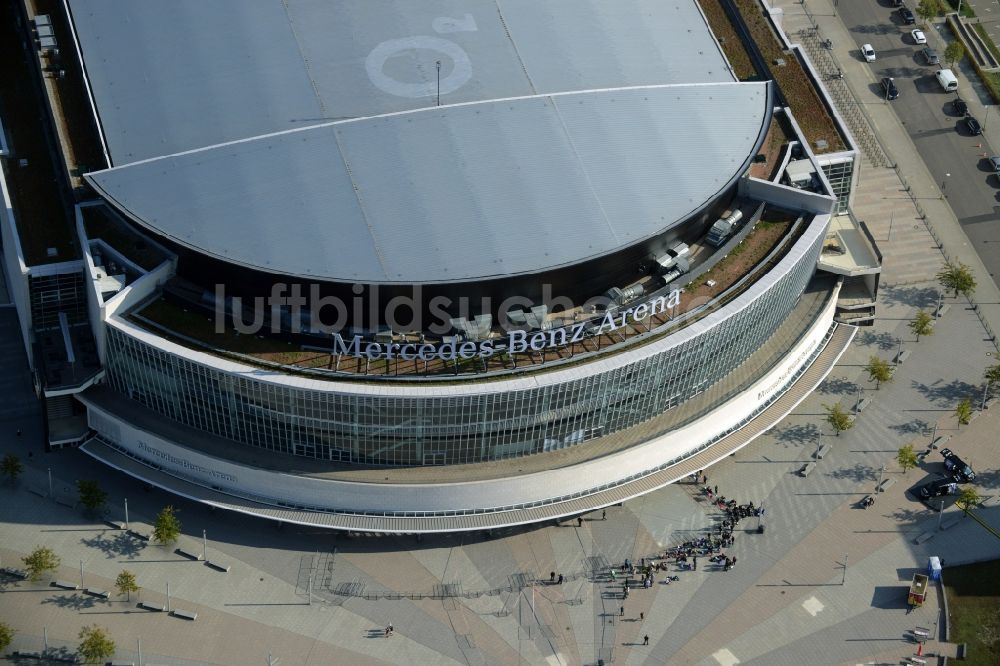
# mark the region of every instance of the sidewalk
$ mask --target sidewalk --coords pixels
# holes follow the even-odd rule
[[[925,217],[927,230],[941,246],[942,259],[968,264],[975,274],[978,284],[974,297],[985,324],[993,331],[1000,331],[1000,290],[968,240],[951,208],[890,104],[858,103],[878,136],[882,147],[895,166],[893,170],[898,176],[899,196],[911,198],[909,203],[900,197],[899,206],[914,210],[903,214],[905,219]],[[831,0],[776,0],[772,5],[783,10],[782,27],[792,41],[800,41],[800,31],[813,29],[815,23],[823,37],[832,40],[834,57],[856,99],[865,99],[861,92],[876,82],[869,68],[850,53],[857,48],[857,42],[841,21]],[[959,77],[959,93],[977,117],[985,117],[978,82],[970,82],[968,75]],[[887,210],[865,208],[870,201],[856,197],[855,214],[875,228],[888,231],[889,220],[884,217]],[[889,263],[895,261],[892,243],[884,244],[887,234],[874,233]],[[929,43],[943,53],[945,44],[938,29],[926,30]],[[987,138],[994,147],[1000,145],[1000,123],[991,123],[986,130]],[[861,180],[872,178],[872,172],[882,170],[866,164],[861,173]],[[927,281],[934,281],[933,274],[927,274]],[[813,16],[812,21],[803,6]]]

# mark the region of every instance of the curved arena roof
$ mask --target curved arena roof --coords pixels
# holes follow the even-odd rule
[[[736,83],[695,1],[495,0],[409,2],[360,0],[244,2],[240,0],[123,3],[112,0],[70,0],[71,12],[101,128],[114,168],[87,175],[94,187],[139,223],[199,252],[269,272],[340,281],[403,284],[467,281],[541,272],[612,253],[667,230],[704,206],[741,174],[766,131],[770,108],[768,83]]]

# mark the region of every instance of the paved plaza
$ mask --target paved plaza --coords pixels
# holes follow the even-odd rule
[[[977,470],[980,495],[1000,495],[996,433],[1000,427],[1000,406],[978,414],[969,426],[958,427],[952,411],[962,397],[980,405],[983,369],[996,362],[997,350],[968,302],[950,298],[933,335],[915,342],[906,325],[918,308],[932,309],[939,296],[933,277],[944,257],[895,170],[865,166],[854,212],[870,226],[886,259],[876,326],[862,330],[831,376],[779,426],[705,473],[721,495],[765,507],[763,534],[753,518],[740,523],[730,554],[739,564],[729,572],[700,559],[697,571],[669,571],[680,579],[665,585],[663,572],[650,589],[634,589],[623,601],[621,582],[608,579],[608,566],[658,556],[668,547],[716,529],[722,515],[694,483],[678,484],[577,520],[497,533],[425,537],[353,537],[222,513],[148,488],[72,450],[42,454],[42,426],[11,307],[0,307],[0,453],[16,452],[27,466],[20,483],[0,485],[0,559],[12,567],[37,544],[51,547],[62,559],[62,569],[38,584],[6,582],[0,588],[0,618],[18,630],[12,650],[73,649],[80,626],[96,623],[107,628],[119,647],[118,659],[133,660],[140,642],[144,664],[268,664],[366,664],[696,664],[701,666],[896,663],[916,650],[909,633],[915,626],[938,627],[941,640],[928,643],[927,652],[947,651],[937,588],[923,607],[909,612],[905,596],[911,575],[937,554],[949,565],[997,557],[1000,543],[952,505],[940,517],[906,492],[942,470],[942,457],[932,450],[918,468],[903,474],[894,460],[898,447],[909,443],[922,452],[939,435]],[[166,504],[177,506],[184,530],[179,547],[200,554],[204,529],[209,560],[231,566],[227,574],[87,517],[74,504],[77,479],[96,479],[110,494],[108,519],[123,521],[128,500],[130,528],[147,533],[154,514]],[[122,568],[135,572],[145,600],[170,606],[198,613],[195,622],[145,610],[115,595],[108,601],[47,585],[54,578],[78,582],[82,565],[84,587],[109,590]],[[943,201],[925,204],[949,254],[975,266]],[[851,410],[860,394],[872,400],[851,429],[836,437],[824,422],[824,406],[839,403]],[[891,382],[876,390],[861,370],[872,355],[891,360],[900,348],[911,352]],[[876,128],[894,137],[893,150],[907,154],[905,134],[877,107]],[[881,479],[892,481],[871,509],[859,507]],[[831,448],[806,478],[796,473],[825,444]],[[921,164],[901,160],[907,182],[922,183]],[[1000,300],[991,282],[976,293],[991,311]],[[1000,526],[1000,511],[991,505],[978,514],[993,526]],[[806,19],[787,13],[786,28]],[[550,572],[565,577],[562,584],[550,584]]]

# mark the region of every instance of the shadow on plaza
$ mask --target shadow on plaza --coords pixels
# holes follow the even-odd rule
[[[886,332],[877,333],[872,331],[865,331],[857,336],[858,342],[863,346],[872,346],[882,351],[894,350],[898,348],[900,339]]]
[[[911,387],[917,391],[927,399],[938,406],[954,408],[960,400],[967,398],[976,403],[977,396],[982,396],[982,387],[958,379],[949,381],[939,379],[930,383],[924,383],[915,380],[911,381]]]
[[[48,604],[71,610],[80,610],[94,608],[97,598],[80,594],[56,594],[42,601],[43,604]]]
[[[132,559],[138,556],[147,544],[124,532],[114,532],[110,538],[106,532],[92,538],[81,539],[82,544],[100,551],[109,559],[124,557]]]
[[[882,287],[879,291],[879,297],[885,305],[890,306],[900,305],[925,309],[935,308],[939,298],[939,293],[937,288],[930,286],[901,286]]]
[[[859,389],[858,384],[853,381],[842,378],[828,378],[817,387],[816,392],[826,395],[851,395],[856,393]]]

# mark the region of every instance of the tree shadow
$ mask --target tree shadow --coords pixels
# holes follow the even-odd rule
[[[820,393],[825,394],[836,394],[841,395],[854,394],[859,390],[859,386],[855,382],[842,378],[826,378],[816,390]]]
[[[897,348],[898,344],[898,338],[886,332],[878,333],[871,331],[866,331],[857,337],[861,345],[868,346],[873,346],[880,350],[885,351]]]
[[[980,387],[958,379],[945,383],[941,379],[929,384],[927,384],[913,380],[910,385],[926,398],[938,406],[947,407],[954,407],[957,402],[964,398],[974,398],[977,393],[981,393]]]
[[[928,423],[922,419],[917,418],[905,423],[890,425],[889,428],[894,431],[900,434],[921,434],[927,432],[930,427]]]
[[[105,533],[91,538],[80,539],[83,545],[94,548],[102,552],[109,559],[120,557],[133,558],[139,555],[146,544],[132,537],[124,532],[117,532],[109,539]]]
[[[809,443],[815,443],[819,438],[821,433],[819,427],[813,423],[807,423],[788,427],[778,430],[773,434],[776,440],[787,445],[803,445]]]
[[[893,511],[890,515],[893,519],[899,522],[903,522],[911,525],[927,518],[931,515],[926,508],[921,505],[920,509],[899,508]]]
[[[939,292],[936,288],[929,286],[892,286],[879,289],[879,296],[887,306],[902,305],[924,309],[933,307],[937,304],[939,297]]]
[[[828,472],[826,476],[841,480],[850,480],[858,483],[865,482],[873,482],[877,480],[877,469],[861,463],[857,463],[852,467],[845,467]]]
[[[73,610],[79,610],[93,608],[97,598],[78,594],[72,594],[70,595],[55,595],[43,600],[42,603],[55,605],[63,608],[67,608]]]
[[[990,469],[986,470],[977,470],[976,485],[987,488],[995,488],[1000,487],[1000,469]]]

